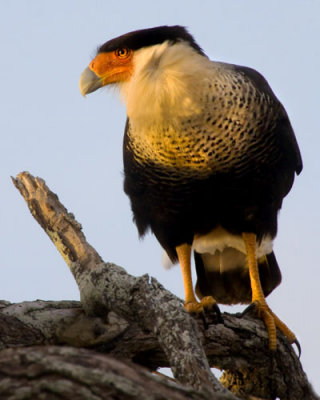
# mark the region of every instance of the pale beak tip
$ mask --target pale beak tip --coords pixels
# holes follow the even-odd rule
[[[79,84],[80,88],[80,92],[83,98],[86,98],[86,94],[85,91],[83,91],[81,86]]]
[[[82,73],[80,77],[79,86],[80,92],[83,97],[87,96],[85,95],[92,92],[98,89],[103,86],[102,80],[92,71],[91,71],[89,67],[87,67]]]

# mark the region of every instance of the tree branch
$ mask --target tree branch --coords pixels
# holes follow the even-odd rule
[[[188,399],[201,400],[210,400],[209,396],[188,387],[173,383],[166,379],[154,375],[145,369],[134,364],[117,360],[109,356],[103,356],[87,350],[64,347],[47,346],[41,347],[10,349],[0,352],[0,393],[2,399],[55,399],[99,400],[106,399],[122,399],[139,400],[147,398],[151,400],[184,400]],[[221,400],[226,399],[225,395],[216,395],[212,399]]]
[[[79,286],[82,305],[87,315],[96,317],[110,315],[111,310],[116,310],[122,321],[113,332],[111,341],[106,340],[112,350],[118,348],[110,346],[110,342],[119,342],[132,327],[144,335],[154,338],[150,349],[161,356],[153,366],[167,361],[171,367],[175,377],[181,383],[203,390],[207,393],[219,393],[228,398],[235,398],[217,380],[212,374],[202,346],[203,341],[211,366],[217,366],[226,370],[223,380],[224,384],[243,399],[251,395],[267,399],[279,398],[284,399],[316,399],[299,362],[291,347],[281,335],[276,355],[272,355],[268,350],[266,333],[263,324],[249,316],[240,319],[234,316],[224,315],[224,324],[218,324],[213,319],[208,329],[204,329],[202,321],[193,318],[183,310],[181,300],[166,290],[154,279],[147,276],[135,278],[127,274],[124,269],[109,263],[103,263],[101,258],[87,242],[81,230],[81,226],[59,201],[56,195],[49,190],[42,179],[36,178],[25,172],[18,175],[13,181],[26,201],[32,214],[51,238],[69,266]],[[133,351],[129,358],[143,362],[144,358]],[[75,345],[83,345],[83,339],[75,338]],[[102,346],[99,340],[92,346]],[[62,332],[68,332],[66,325]],[[72,333],[69,337],[72,343]]]

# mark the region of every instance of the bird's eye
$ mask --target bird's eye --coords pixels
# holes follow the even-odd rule
[[[128,49],[124,47],[125,48],[119,48],[115,50],[115,53],[116,57],[123,59],[128,57],[130,53],[129,49]]]

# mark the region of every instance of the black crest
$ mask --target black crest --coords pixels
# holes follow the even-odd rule
[[[163,43],[163,42],[168,41],[173,44],[181,41],[185,41],[200,54],[204,55],[203,51],[195,41],[192,35],[188,32],[186,28],[182,26],[177,25],[175,26],[161,26],[148,29],[138,30],[130,32],[116,38],[112,39],[104,44],[98,49],[98,53],[103,52],[109,52],[122,47],[126,47],[132,50],[137,50],[141,48]]]

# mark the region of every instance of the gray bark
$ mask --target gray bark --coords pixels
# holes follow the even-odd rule
[[[36,400],[44,399],[48,400],[65,399],[88,400],[113,399],[150,399],[165,400],[169,399],[180,400],[190,399],[199,400],[209,399],[211,397],[194,389],[180,385],[154,375],[147,370],[131,363],[121,361],[109,356],[103,356],[84,349],[77,349],[70,347],[63,347],[48,346],[28,348],[10,349],[0,352],[0,389],[1,399],[29,399]],[[213,399],[222,400],[228,397],[217,394]]]
[[[206,315],[207,327],[200,318],[194,318],[184,311],[181,300],[163,288],[155,279],[145,276],[136,278],[127,274],[124,269],[113,264],[103,262],[101,258],[87,242],[81,230],[81,226],[59,201],[40,178],[35,178],[26,172],[14,179],[14,183],[26,201],[32,214],[49,236],[68,264],[79,287],[81,298],[81,306],[75,302],[70,303],[38,302],[19,305],[4,304],[0,311],[1,346],[12,348],[0,351],[0,357],[8,351],[27,351],[13,347],[26,345],[30,346],[41,345],[50,350],[49,344],[66,344],[76,347],[88,347],[95,356],[93,350],[155,369],[161,366],[171,366],[176,381],[205,398],[234,399],[238,398],[291,399],[317,399],[292,348],[279,333],[277,353],[271,353],[268,349],[268,338],[262,323],[249,315],[242,318],[225,314],[221,324],[214,316]],[[210,372],[211,365],[225,370],[222,380],[224,387]],[[0,394],[2,381],[9,378],[0,373]],[[58,352],[56,356],[63,361],[64,355]],[[33,311],[21,312],[29,307]],[[154,381],[150,378],[151,387]]]

